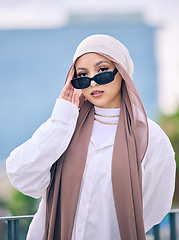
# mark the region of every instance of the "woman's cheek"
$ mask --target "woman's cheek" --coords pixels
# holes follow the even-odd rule
[[[86,99],[87,97],[88,101],[90,97],[90,94],[87,90],[86,88],[86,90],[82,90],[82,92]]]

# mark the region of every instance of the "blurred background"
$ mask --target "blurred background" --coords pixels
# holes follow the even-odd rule
[[[0,216],[34,214],[38,205],[38,201],[24,196],[15,190],[8,181],[5,169],[5,160],[13,149],[29,139],[37,128],[50,117],[54,105],[64,84],[67,72],[72,63],[73,55],[78,44],[87,36],[99,33],[108,34],[118,39],[128,48],[134,63],[134,72],[133,79],[141,97],[148,116],[159,124],[168,135],[176,153],[177,168],[179,172],[179,46],[179,0],[152,0],[148,1],[136,0],[127,0],[123,1],[117,0],[85,0],[30,0],[0,0],[0,127]],[[179,207],[179,176],[177,172],[176,190],[174,198],[173,207]]]

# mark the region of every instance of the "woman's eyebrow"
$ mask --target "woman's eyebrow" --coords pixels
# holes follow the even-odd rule
[[[76,69],[76,71],[81,70],[86,70],[86,68],[80,67]]]
[[[103,60],[102,60],[98,62],[94,65],[96,67],[103,63],[111,64],[107,61]],[[87,68],[81,67],[80,67],[76,69],[76,71],[83,70],[87,70]]]
[[[100,65],[100,64],[104,63],[111,64],[107,61],[104,60],[100,61],[99,62],[95,64],[95,67]]]

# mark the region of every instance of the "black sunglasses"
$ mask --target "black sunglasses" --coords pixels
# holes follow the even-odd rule
[[[118,71],[116,68],[112,71],[104,72],[97,74],[93,77],[92,78],[88,77],[73,78],[71,81],[73,87],[77,89],[84,89],[89,87],[91,83],[92,80],[96,82],[97,84],[102,85],[107,84],[113,81],[115,76]]]

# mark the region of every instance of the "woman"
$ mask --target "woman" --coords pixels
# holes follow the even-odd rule
[[[12,152],[7,161],[7,171],[12,184],[23,193],[36,198],[43,197],[38,210],[30,226],[27,239],[60,239],[64,240],[77,239],[112,240],[116,239],[129,240],[145,240],[145,233],[154,225],[160,222],[171,208],[175,178],[175,168],[174,153],[170,142],[165,134],[157,124],[147,118],[138,93],[132,81],[133,64],[127,49],[117,40],[109,36],[103,35],[93,35],[82,41],[75,52],[73,64],[68,74],[66,83],[54,108],[51,118],[39,128],[29,140]]]

